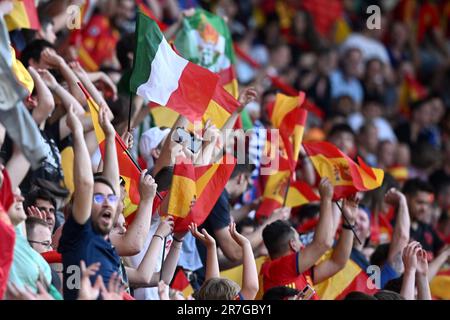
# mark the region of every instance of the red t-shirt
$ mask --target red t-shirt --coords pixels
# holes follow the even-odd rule
[[[287,286],[302,291],[308,284],[313,288],[312,273],[312,268],[302,273],[298,273],[298,256],[301,252],[297,252],[274,260],[268,260],[262,265],[261,274],[263,277],[263,288],[265,292],[271,288],[279,286]],[[318,300],[318,296],[314,294],[311,300]]]

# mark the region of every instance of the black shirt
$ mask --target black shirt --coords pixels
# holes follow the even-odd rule
[[[410,238],[415,240],[419,242],[422,246],[424,250],[426,250],[429,255],[432,254],[433,258],[438,254],[439,250],[443,247],[444,243],[438,235],[432,226],[418,221],[418,227],[414,230],[411,226],[410,233]]]

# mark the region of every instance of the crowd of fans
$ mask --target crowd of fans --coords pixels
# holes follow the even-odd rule
[[[35,88],[10,111],[0,110],[0,222],[13,225],[15,236],[0,228],[0,262],[7,260],[4,238],[15,237],[8,276],[0,275],[0,283],[6,283],[2,299],[106,299],[198,299],[326,299],[322,286],[335,281],[355,263],[368,279],[372,265],[379,267],[377,288],[353,288],[338,298],[374,300],[450,298],[450,281],[430,286],[439,274],[448,274],[450,251],[450,2],[443,0],[343,1],[335,0],[219,0],[215,1],[185,0],[91,0],[78,29],[70,30],[68,6],[84,4],[84,0],[37,1],[40,30],[7,30],[5,19],[14,1],[0,0],[1,59],[24,64]],[[248,151],[250,160],[259,159],[267,137],[260,132],[271,127],[267,107],[286,86],[304,92],[316,109],[310,110],[303,141],[328,140],[353,159],[359,156],[369,165],[386,171],[382,187],[341,200],[341,209],[332,200],[334,186],[326,178],[319,179],[303,149],[295,175],[317,189],[321,201],[298,207],[276,209],[267,219],[256,219],[254,214],[261,202],[257,161],[237,165],[204,225],[190,224],[189,231],[173,233],[174,219],[159,216],[159,195],[170,188],[174,154],[180,152],[171,136],[171,128],[156,126],[146,102],[139,97],[130,98],[127,82],[132,66],[138,5],[149,8],[156,19],[169,27],[163,33],[170,40],[191,8],[200,7],[225,17],[239,55],[235,67],[240,90],[241,116],[244,129],[253,130]],[[140,203],[131,222],[125,222],[126,179],[120,176],[117,157],[116,132],[123,138],[130,153],[143,168],[139,182]],[[86,99],[78,83],[82,83],[99,107],[99,121],[105,135],[105,152],[101,157]],[[175,276],[182,271],[194,291],[188,298],[172,287]],[[367,7],[374,4],[379,8],[378,27],[369,28]],[[241,265],[241,282],[223,277],[222,271]],[[173,127],[185,127],[188,121],[181,116]],[[214,138],[221,134],[213,125],[207,129]],[[10,189],[14,199],[5,207]],[[266,257],[262,266],[257,264],[259,257]]]

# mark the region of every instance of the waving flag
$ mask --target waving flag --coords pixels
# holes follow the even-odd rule
[[[34,0],[13,0],[13,9],[10,13],[5,15],[5,21],[9,31],[17,29],[27,29],[40,30],[41,26],[38,17],[36,6]]]
[[[237,105],[237,101],[219,85],[219,76],[183,58],[175,53],[164,37],[155,21],[139,11],[136,35],[136,48],[133,71],[130,82],[130,90],[140,96],[149,101],[172,109],[183,115],[192,122],[201,119],[212,100],[223,106]]]
[[[204,166],[194,167],[189,163],[177,163],[174,168],[174,172],[169,197],[168,214],[175,216],[175,225],[174,232],[187,231],[189,223],[194,222],[200,225],[205,221],[226,185],[236,164],[236,159],[233,157],[224,157],[216,163]]]
[[[440,270],[430,283],[430,288],[432,296],[439,299],[450,300],[450,268],[446,268],[448,269],[444,269]]]
[[[230,31],[224,19],[203,9],[197,8],[194,15],[183,19],[183,27],[177,34],[174,43],[178,51],[182,56],[190,61],[203,67],[219,75],[220,79],[219,84],[223,87],[236,98],[238,95],[238,89],[234,66],[236,60]]]
[[[175,274],[171,284],[170,287],[175,290],[177,290],[181,292],[185,298],[187,298],[194,293],[194,291],[186,275],[183,270],[183,269],[180,268]]]
[[[334,145],[328,142],[312,142],[308,143],[302,143],[313,164],[319,177],[327,177],[332,183],[334,187],[334,193],[333,200],[344,198],[359,191],[366,191],[375,189],[382,185],[384,174],[383,169],[372,168],[365,164],[361,158],[358,158],[359,165],[341,151]]]
[[[269,111],[272,124],[274,127],[280,130],[280,134],[288,157],[291,171],[294,172],[298,158],[303,137],[307,114],[307,110],[301,107],[305,100],[305,96],[304,92],[300,92],[298,96],[294,97],[287,96],[283,94],[278,93],[272,108],[269,107]]]
[[[124,215],[128,223],[132,222],[136,210],[140,202],[139,187],[140,171],[131,158],[131,156],[127,151],[126,147],[120,136],[117,133],[115,138],[120,176],[125,180],[127,195],[124,202],[125,202]],[[83,86],[79,82],[79,85],[86,97],[88,104],[95,132],[96,136],[103,159],[104,158],[105,146],[105,135],[100,125],[98,112],[99,108],[98,106]]]
[[[379,291],[375,288],[369,288],[368,282],[371,282],[365,271],[365,266],[358,264],[359,260],[357,259],[352,259],[353,253],[343,269],[331,277],[318,284],[313,285],[317,294],[321,300],[342,300],[349,293],[353,291],[359,291],[368,294],[373,294]],[[332,249],[321,258],[322,261],[330,258],[332,253]]]

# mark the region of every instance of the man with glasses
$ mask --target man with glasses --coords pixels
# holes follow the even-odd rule
[[[110,241],[109,235],[112,228],[119,201],[119,179],[112,181],[103,176],[94,176],[90,170],[91,166],[89,153],[83,134],[83,127],[71,108],[68,113],[67,123],[72,132],[74,153],[74,192],[70,207],[70,213],[63,227],[58,250],[62,254],[63,270],[63,285],[64,299],[73,300],[77,299],[78,295],[80,276],[80,261],[83,260],[87,266],[100,261],[100,269],[95,276],[90,277],[93,284],[99,274],[107,284],[111,277],[120,271],[120,258]],[[115,131],[107,117],[105,107],[101,107],[99,114],[99,120],[105,135],[105,154],[116,154],[115,137]],[[118,173],[117,156],[107,157],[116,163],[104,163],[105,169],[112,165]]]
[[[29,216],[26,221],[26,228],[28,241],[32,248],[41,254],[46,252],[53,251],[51,246],[52,242],[51,233],[47,222],[37,217]]]

